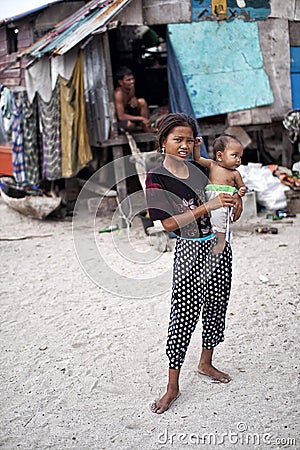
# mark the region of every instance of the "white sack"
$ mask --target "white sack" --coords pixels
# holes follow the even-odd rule
[[[290,188],[283,185],[278,178],[273,175],[270,169],[258,163],[250,163],[246,166],[240,166],[238,169],[242,176],[245,184],[249,190],[254,190],[256,194],[257,203],[268,210],[284,209],[287,205],[286,197],[284,192]]]

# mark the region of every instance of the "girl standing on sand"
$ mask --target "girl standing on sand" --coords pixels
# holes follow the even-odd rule
[[[212,366],[212,359],[214,347],[224,340],[225,316],[230,293],[232,265],[231,245],[227,242],[223,251],[217,255],[213,254],[212,249],[215,244],[215,236],[212,232],[209,216],[209,212],[225,206],[233,208],[234,220],[238,219],[242,210],[240,197],[222,193],[212,200],[205,202],[205,187],[208,181],[198,164],[186,160],[193,150],[197,134],[195,120],[183,114],[174,113],[166,116],[160,123],[157,134],[160,150],[166,157],[161,165],[147,174],[146,190],[149,213],[152,220],[160,220],[166,231],[175,233],[177,237],[174,259],[171,308],[166,351],[169,361],[169,367],[167,391],[160,399],[154,402],[151,408],[154,413],[160,414],[166,411],[179,396],[179,375],[191,337],[199,318],[201,309],[203,326],[202,339],[202,350],[198,370],[200,374],[215,378],[218,382],[227,383],[231,377]]]

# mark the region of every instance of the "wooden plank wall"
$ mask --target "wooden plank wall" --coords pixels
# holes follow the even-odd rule
[[[9,21],[7,25],[3,24],[0,28],[0,82],[9,87],[25,86],[25,80],[24,67],[29,63],[26,58],[16,61],[18,53],[28,47],[41,36],[48,32],[57,22],[70,15],[85,3],[82,1],[72,1],[74,2],[63,3],[56,5],[50,5],[47,9],[28,16],[14,22]],[[8,26],[19,29],[18,38],[18,51],[11,54],[7,54],[7,44],[6,27]]]
[[[16,60],[18,52],[14,52],[10,54],[7,54],[7,45],[6,26],[0,27],[0,79],[1,83],[9,87],[12,86],[25,86],[24,81],[24,76],[22,72],[21,64],[21,60]],[[24,21],[23,23],[19,23],[15,26],[19,29],[18,38],[18,51],[19,51],[29,46],[32,42],[32,33],[30,29],[30,24]]]
[[[270,16],[267,20],[258,22],[261,48],[264,60],[264,66],[269,78],[271,87],[274,97],[274,103],[268,106],[234,112],[228,114],[228,122],[230,126],[239,125],[263,124],[282,119],[284,115],[292,108],[291,88],[290,77],[290,34],[291,28],[294,33],[297,27],[297,34],[299,34],[300,23],[294,22],[293,28],[289,27],[289,21],[294,21],[297,15],[300,11],[299,0],[287,0],[283,2],[280,0],[271,0],[271,12]]]
[[[287,19],[269,19],[258,23],[261,48],[263,56],[265,69],[268,75],[271,87],[274,97],[274,103],[270,105],[241,111],[233,112],[228,114],[228,122],[230,126],[270,123],[274,120],[281,120],[286,112],[292,108],[290,76],[290,60],[288,56],[290,52],[289,41],[289,28]]]

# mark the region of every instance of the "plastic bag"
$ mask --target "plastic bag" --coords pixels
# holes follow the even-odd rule
[[[242,177],[245,184],[249,190],[254,190],[256,194],[257,203],[268,210],[272,210],[285,209],[287,205],[285,191],[289,190],[289,187],[283,185],[277,177],[274,177],[270,169],[258,163],[250,163],[246,166],[240,166],[238,169]]]

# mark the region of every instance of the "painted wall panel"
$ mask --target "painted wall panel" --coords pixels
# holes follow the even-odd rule
[[[292,73],[291,76],[292,96],[292,105],[293,109],[300,109],[300,73]]]
[[[237,18],[234,22],[215,22],[209,21],[195,22],[188,24],[172,24],[168,26],[171,41],[182,71],[186,87],[189,95],[197,118],[205,117],[273,103],[273,97],[268,78],[263,67],[263,60],[259,43],[258,28],[256,22],[245,22]]]
[[[192,20],[197,21],[209,18],[218,17],[219,15],[222,19],[225,11],[225,15],[228,20],[238,17],[248,20],[263,20],[267,18],[271,11],[270,4],[270,0],[225,0],[221,1],[209,0],[191,0],[192,10]]]
[[[291,80],[292,100],[292,105],[293,109],[300,109],[300,47],[291,47],[290,51],[291,59]]]

